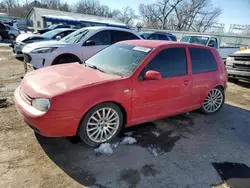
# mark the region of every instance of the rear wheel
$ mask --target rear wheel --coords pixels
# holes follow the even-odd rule
[[[55,60],[56,61],[51,64],[53,65],[63,64],[70,63],[79,62],[79,59],[73,56],[68,56],[64,55],[66,56],[62,56]]]
[[[3,40],[3,37],[0,33],[0,42],[4,41]]]
[[[90,110],[89,111],[84,117],[81,122],[78,129],[78,134],[83,141],[88,145],[93,147],[97,146],[102,143],[107,142],[115,138],[120,131],[122,127],[123,123],[123,115],[121,110],[116,104],[112,103],[102,103],[98,105],[97,105]]]
[[[214,87],[209,93],[202,105],[201,110],[203,113],[207,114],[211,114],[215,113],[219,111],[223,105],[225,100],[225,96],[224,91],[221,87]]]

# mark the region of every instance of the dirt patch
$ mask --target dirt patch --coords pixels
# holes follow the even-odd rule
[[[132,169],[125,169],[121,171],[120,176],[120,180],[124,181],[128,184],[130,188],[137,187],[135,186],[139,183],[140,179],[140,174],[138,170]]]

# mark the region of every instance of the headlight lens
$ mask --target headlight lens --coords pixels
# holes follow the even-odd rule
[[[32,106],[37,109],[41,111],[47,112],[48,111],[50,107],[50,103],[49,99],[43,98],[36,98],[38,99],[33,99],[32,102]]]
[[[57,47],[52,47],[50,48],[41,48],[33,50],[32,53],[50,53],[57,49]]]
[[[235,59],[232,57],[227,57],[227,61],[233,61]]]

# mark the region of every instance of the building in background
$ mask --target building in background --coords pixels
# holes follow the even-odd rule
[[[78,28],[90,26],[111,26],[127,28],[126,24],[112,18],[103,17],[91,15],[81,14],[77,13],[60,11],[56,10],[47,9],[34,7],[30,11],[27,16],[28,22],[29,22],[29,26],[32,26],[35,30],[38,29],[48,27],[49,25],[56,24],[65,24],[77,26]]]

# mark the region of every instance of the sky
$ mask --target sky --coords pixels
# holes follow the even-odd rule
[[[246,24],[250,24],[250,0],[212,0],[213,5],[219,7],[223,10],[223,12],[219,18],[217,23],[223,23],[227,24],[225,29],[227,32],[228,28],[229,30],[230,24],[240,24],[244,25]],[[107,5],[111,8],[114,9],[122,9],[123,7],[130,6],[134,8],[137,12],[138,5],[142,3],[145,4],[149,4],[154,2],[157,0],[99,0],[101,5],[102,4]]]

